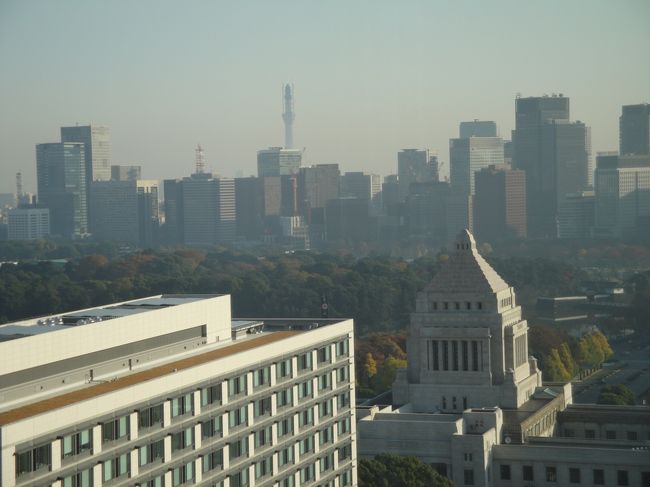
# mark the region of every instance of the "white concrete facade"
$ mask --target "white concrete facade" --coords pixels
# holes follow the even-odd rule
[[[223,487],[252,486],[287,487],[302,485],[335,486],[356,485],[356,450],[354,408],[353,324],[351,320],[263,320],[263,331],[231,341],[230,296],[175,295],[155,297],[61,315],[65,323],[79,316],[98,316],[112,312],[123,316],[79,325],[40,325],[29,321],[0,326],[0,353],[17,348],[10,360],[2,360],[0,396],[11,395],[11,402],[2,401],[0,408],[1,486],[173,486],[198,484]],[[125,364],[104,378],[86,374],[81,382],[73,380],[85,354]],[[63,367],[71,381],[52,387],[47,367]],[[31,374],[33,394],[26,392],[15,380]],[[18,328],[50,326],[50,331],[30,334]],[[40,382],[50,384],[44,392],[39,389]]]

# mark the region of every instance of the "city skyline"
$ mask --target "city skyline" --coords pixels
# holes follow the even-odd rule
[[[197,3],[188,7],[145,2],[137,5],[92,3],[70,2],[54,5],[5,1],[0,8],[0,58],[7,69],[0,83],[0,192],[15,191],[15,172],[22,171],[26,191],[36,192],[35,145],[58,140],[58,127],[90,123],[111,128],[113,164],[141,164],[146,178],[162,179],[186,176],[193,170],[193,148],[199,141],[205,148],[208,169],[226,176],[255,174],[256,151],[283,143],[282,83],[295,84],[295,148],[307,147],[303,164],[339,163],[342,171],[363,171],[388,175],[396,172],[398,150],[410,147],[432,149],[449,168],[449,139],[456,137],[459,122],[476,119],[496,121],[500,136],[508,140],[514,125],[515,95],[536,96],[560,92],[571,99],[572,118],[592,127],[592,161],[598,151],[618,149],[618,123],[622,105],[650,102],[650,67],[625,53],[646,51],[650,45],[649,4],[640,1],[621,4],[592,2],[587,13],[580,5],[540,2],[522,5],[508,2],[469,5],[414,3],[399,5],[361,3],[320,6],[286,2],[272,5],[228,6]],[[622,26],[608,37],[601,28],[604,23]],[[551,26],[553,35],[540,42]],[[89,35],[93,42],[77,42]],[[76,29],[60,29],[72,23]]]

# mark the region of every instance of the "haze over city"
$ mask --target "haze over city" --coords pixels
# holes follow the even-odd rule
[[[245,4],[218,2],[31,2],[5,1],[0,4],[0,192],[14,192],[14,173],[22,171],[26,191],[36,191],[34,144],[58,141],[60,126],[91,123],[111,127],[113,164],[142,164],[144,177],[160,179],[187,175],[193,168],[195,144],[203,144],[208,169],[226,176],[255,174],[257,149],[283,144],[281,85],[286,82],[295,84],[295,147],[305,147],[304,163],[339,163],[343,171],[364,170],[386,175],[395,172],[397,151],[406,147],[430,148],[449,164],[449,139],[457,136],[459,121],[476,119],[496,120],[501,137],[509,139],[514,123],[514,101],[518,92],[527,97],[560,92],[571,98],[571,117],[592,127],[592,153],[618,148],[618,120],[622,105],[650,101],[650,67],[642,53],[650,52],[650,3],[641,0],[622,2],[350,2],[254,2]]]

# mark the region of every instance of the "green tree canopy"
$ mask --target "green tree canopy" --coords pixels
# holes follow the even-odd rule
[[[359,460],[359,487],[454,487],[453,482],[440,474],[431,466],[414,457],[405,457],[388,454],[381,454],[371,460],[363,459]]]

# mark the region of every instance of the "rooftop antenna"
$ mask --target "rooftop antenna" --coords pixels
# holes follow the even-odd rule
[[[293,122],[295,118],[295,114],[293,110],[294,106],[294,88],[292,84],[285,84],[283,87],[283,104],[284,110],[282,116],[285,127],[285,149],[289,149],[293,148]]]
[[[195,151],[195,173],[200,174],[204,173],[205,167],[204,152],[200,144],[197,144]]]

